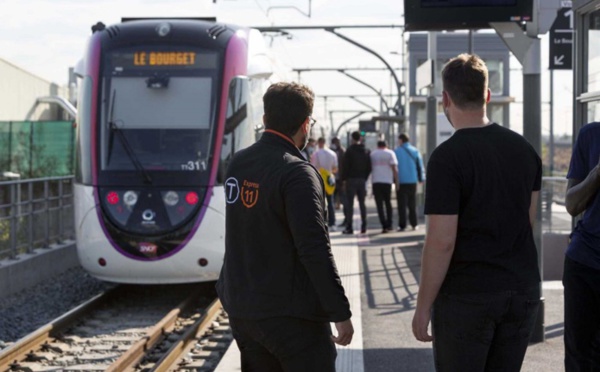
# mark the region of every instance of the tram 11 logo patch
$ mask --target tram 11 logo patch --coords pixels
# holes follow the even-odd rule
[[[241,199],[244,206],[248,208],[252,208],[256,203],[258,199],[259,193],[259,183],[250,182],[245,179],[242,184],[241,195]]]

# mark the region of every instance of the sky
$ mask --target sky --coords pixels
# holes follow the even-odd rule
[[[403,0],[215,0],[102,0],[0,0],[0,58],[49,81],[62,85],[67,85],[69,67],[74,67],[82,55],[93,24],[100,21],[107,25],[118,23],[122,17],[216,17],[218,21],[246,26],[271,26],[390,25],[399,26],[403,25]],[[384,67],[382,62],[370,54],[323,30],[291,31],[291,37],[268,36],[266,41],[276,59],[289,69],[308,68],[325,68]],[[338,72],[304,72],[299,76],[295,73],[289,75],[289,79],[298,79],[312,87],[317,96],[314,117],[322,124],[329,125],[329,119],[338,123],[366,107],[351,99],[331,96],[351,94],[372,94],[371,90]],[[403,68],[402,46],[408,35],[397,28],[340,28],[339,32],[362,44],[367,45],[378,53],[394,68]],[[555,134],[570,133],[572,118],[572,79],[570,71],[557,71],[555,75]],[[547,40],[542,37],[542,101],[542,125],[544,133],[548,132],[549,93],[547,62]],[[386,94],[395,92],[388,72],[349,71],[354,75]],[[520,122],[522,95],[520,65],[514,57],[511,66],[513,79],[511,93],[518,101],[511,109],[512,122]],[[363,98],[364,102],[373,107],[379,107],[377,98]],[[522,131],[518,124],[514,129]]]

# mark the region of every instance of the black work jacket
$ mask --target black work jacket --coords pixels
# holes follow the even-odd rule
[[[353,144],[345,151],[343,162],[343,166],[341,169],[341,179],[344,181],[348,179],[357,178],[366,180],[369,176],[372,169],[370,155],[370,151],[362,144]]]
[[[235,154],[227,171],[225,186],[226,202],[226,248],[224,262],[217,285],[219,297],[226,311],[233,317],[252,319],[288,316],[318,321],[340,322],[350,318],[351,313],[332,254],[325,215],[324,187],[318,171],[302,157],[300,152],[291,141],[272,132],[265,132],[260,140],[248,148]]]

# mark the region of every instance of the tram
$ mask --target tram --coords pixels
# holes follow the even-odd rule
[[[80,263],[92,276],[110,282],[148,284],[198,282],[216,280],[223,262],[225,226],[224,174],[230,160],[235,152],[255,142],[261,131],[262,119],[262,96],[272,73],[272,66],[262,35],[256,30],[219,23],[213,20],[181,19],[140,19],[126,21],[107,27],[100,23],[95,25],[84,56],[76,70],[79,80],[78,112],[76,123],[76,166],[74,191],[77,251]]]

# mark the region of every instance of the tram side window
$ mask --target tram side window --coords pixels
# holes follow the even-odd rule
[[[248,80],[243,77],[235,77],[231,82],[229,86],[227,108],[224,133],[222,144],[217,183],[222,185],[227,168],[235,152],[245,147],[254,142],[254,129],[249,125],[248,114]]]
[[[79,90],[77,118],[76,125],[76,155],[75,178],[76,182],[88,185],[92,184],[91,151],[91,125],[92,119],[91,115],[92,95],[92,81],[91,77],[87,76],[81,80],[81,85]]]

